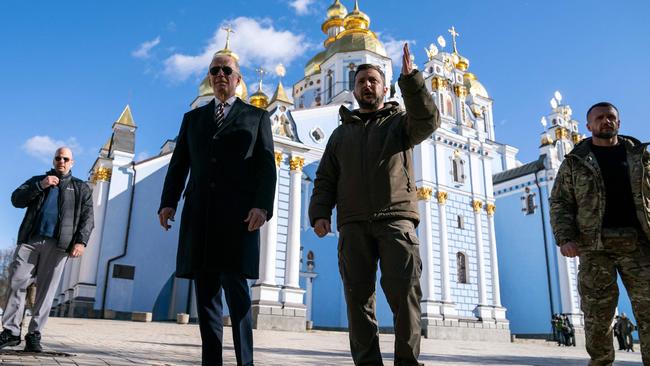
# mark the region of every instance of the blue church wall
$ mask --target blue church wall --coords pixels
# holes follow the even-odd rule
[[[497,209],[495,215],[495,226],[500,277],[502,303],[508,310],[508,316],[512,333],[521,334],[533,334],[550,333],[550,327],[551,311],[558,311],[557,303],[551,310],[544,243],[542,234],[541,212],[538,208],[534,214],[526,215],[522,212],[521,194],[513,194],[508,196],[497,199]],[[556,274],[558,270],[550,270]],[[557,268],[552,262],[553,268]]]
[[[178,227],[183,206],[181,201],[178,208],[177,221],[172,224],[172,228],[166,232],[159,227],[156,216],[161,189],[159,182],[163,181],[167,170],[166,166],[144,177],[136,177],[137,181],[130,226],[127,252],[125,256],[113,262],[110,272],[106,303],[106,309],[111,309],[117,311],[134,311],[149,312],[153,310],[155,303],[169,278],[175,271],[175,263],[178,239]],[[130,265],[135,266],[135,275],[133,280],[112,278],[114,264]],[[128,215],[128,208],[120,214],[126,219]],[[106,267],[107,258],[100,262],[100,267]],[[120,253],[125,242],[121,242]],[[98,284],[98,292],[103,288]],[[130,192],[126,191],[125,195],[130,196]],[[110,228],[107,223],[106,229]]]

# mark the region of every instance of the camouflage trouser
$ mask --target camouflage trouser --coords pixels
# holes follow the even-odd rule
[[[650,365],[650,244],[645,239],[637,240],[635,236],[631,237],[607,237],[603,235],[604,251],[583,251],[580,255],[580,268],[578,276],[578,282],[581,299],[581,308],[584,314],[585,324],[586,346],[588,352],[591,357],[590,366],[598,366],[613,365],[614,355],[612,323],[618,300],[619,292],[617,282],[617,272],[619,273],[631,300],[634,315],[638,324],[638,329],[641,345],[641,351],[644,365]]]
[[[413,222],[409,220],[384,220],[380,221],[348,223],[340,227],[339,252],[339,267],[344,286],[348,312],[349,334],[352,358],[356,366],[379,366],[383,365],[379,344],[378,322],[375,316],[375,286],[378,261],[381,272],[381,285],[393,314],[395,337],[394,353],[396,366],[417,366],[420,348],[421,328],[421,317],[420,302],[422,294],[420,286],[421,262],[418,243]]]

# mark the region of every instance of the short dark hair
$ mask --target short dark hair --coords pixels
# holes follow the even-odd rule
[[[370,64],[362,64],[357,67],[354,76],[355,83],[356,82],[356,78],[358,74],[360,71],[372,69],[377,71],[380,75],[384,86],[386,85],[386,81],[384,72],[383,71],[378,65]]]
[[[588,110],[586,114],[587,122],[589,122],[588,117],[591,112],[594,108],[601,107],[610,107],[617,111],[617,115],[621,116],[616,106],[609,102],[600,102],[591,106]]]

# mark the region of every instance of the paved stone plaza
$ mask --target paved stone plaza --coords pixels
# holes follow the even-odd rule
[[[139,323],[135,322],[65,318],[51,318],[44,331],[43,344],[45,352],[56,352],[60,354],[44,354],[37,356],[15,352],[22,349],[23,344],[16,348],[0,350],[0,365],[6,366],[21,365],[182,365],[200,365],[200,343],[198,327],[194,325],[179,325],[172,323]],[[586,352],[580,348],[563,348],[539,341],[532,342],[502,343],[448,341],[423,339],[421,361],[428,366],[443,365],[520,365],[561,366],[586,365]],[[305,333],[296,333],[273,331],[255,331],[255,362],[257,366],[283,366],[306,365],[335,366],[353,365],[349,356],[346,332],[313,331]],[[640,353],[626,353],[618,351],[616,366],[641,365]],[[381,335],[381,346],[385,356],[387,366],[392,364],[392,335]],[[230,328],[226,328],[225,365],[235,365]]]

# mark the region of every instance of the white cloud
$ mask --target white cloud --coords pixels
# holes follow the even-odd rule
[[[304,35],[275,29],[271,20],[257,20],[245,17],[239,17],[233,20],[223,22],[208,41],[200,55],[189,55],[178,53],[172,55],[166,59],[164,72],[167,76],[176,81],[183,81],[192,76],[197,76],[205,73],[214,53],[224,47],[227,33],[221,28],[229,23],[235,30],[230,39],[230,49],[240,57],[240,66],[245,67],[256,67],[261,66],[268,70],[273,70],[278,63],[288,65],[295,59],[303,54],[310,46],[304,39]]]
[[[384,44],[388,56],[392,59],[394,67],[401,67],[402,63],[403,47],[405,43],[409,43],[409,48],[412,55],[415,54],[414,50],[415,40],[398,40],[388,37]],[[417,58],[415,61],[417,62]]]
[[[298,15],[305,15],[309,13],[310,11],[310,7],[314,1],[315,0],[290,0],[289,4],[295,11]]]
[[[149,52],[156,46],[160,43],[160,36],[157,36],[156,38],[150,41],[147,41],[141,44],[139,48],[131,53],[133,57],[138,58],[145,59],[150,57],[150,56]]]
[[[48,136],[43,136],[37,135],[29,138],[22,146],[23,150],[29,155],[33,156],[46,163],[50,163],[57,148],[64,146],[69,147],[72,151],[74,156],[82,153],[82,149],[75,137],[69,137],[66,141],[54,139]]]
[[[144,151],[137,154],[135,161],[139,162],[147,159],[151,157],[151,156],[148,152]]]

